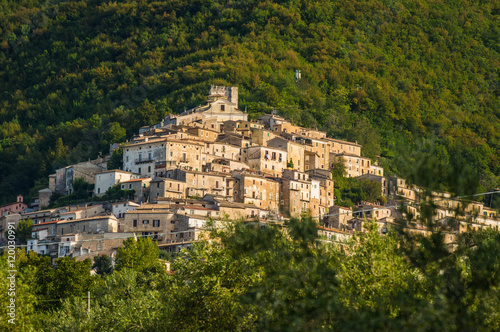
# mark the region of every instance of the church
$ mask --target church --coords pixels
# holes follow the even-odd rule
[[[207,100],[207,104],[187,110],[177,115],[170,114],[166,116],[163,122],[163,126],[172,125],[184,125],[195,122],[216,122],[221,123],[230,120],[237,121],[241,120],[246,121],[248,120],[248,114],[239,110],[238,107],[238,87],[212,86],[211,87]]]

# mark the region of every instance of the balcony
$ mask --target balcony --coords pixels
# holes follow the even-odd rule
[[[150,158],[145,158],[147,159],[135,159],[135,164],[139,164],[150,163],[154,162],[154,159]]]

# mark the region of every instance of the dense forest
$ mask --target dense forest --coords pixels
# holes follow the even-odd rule
[[[393,161],[399,150],[411,150],[420,143],[430,148],[428,152],[441,167],[466,163],[480,176],[483,189],[498,187],[500,173],[499,152],[500,118],[500,4],[496,1],[389,0],[371,1],[240,1],[191,0],[151,1],[0,0],[0,203],[10,201],[19,193],[37,196],[36,190],[47,186],[47,176],[56,168],[107,153],[111,142],[122,142],[141,126],[153,123],[162,117],[205,102],[209,86],[213,84],[239,86],[241,108],[247,110],[253,119],[273,109],[299,124],[324,130],[334,137],[359,141],[367,157],[381,157],[381,163],[397,174],[405,167]],[[294,71],[301,70],[302,78],[296,82]]]

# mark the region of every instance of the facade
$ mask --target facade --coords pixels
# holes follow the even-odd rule
[[[275,176],[280,176],[284,169],[286,169],[288,156],[286,150],[270,147],[259,146],[255,146],[244,150],[245,158],[246,162],[251,169],[255,170]]]
[[[6,231],[13,227],[16,228],[21,220],[22,220],[22,216],[18,213],[7,213],[1,217],[0,218],[0,243],[3,244],[7,243]]]
[[[71,234],[90,232],[94,233],[105,232],[118,232],[118,219],[113,215],[108,215],[106,216],[99,216],[87,218],[72,220],[63,220],[57,222],[56,231],[58,236],[64,235]]]
[[[137,178],[137,176],[130,172],[119,170],[111,170],[107,171],[101,172],[95,174],[95,178],[94,195],[99,196],[105,195],[106,191],[117,184],[131,180]]]
[[[151,181],[150,188],[150,202],[152,203],[158,200],[158,198],[170,197],[171,198],[186,198],[186,183],[187,182],[168,178],[156,178]]]
[[[347,172],[347,177],[357,177],[366,174],[370,174],[371,168],[371,160],[368,158],[361,157],[354,154],[340,153],[342,154],[332,154],[331,157],[332,163],[329,167],[333,167],[333,161],[337,162],[341,161],[344,163],[346,172]]]
[[[124,218],[126,212],[136,210],[140,205],[134,202],[130,201],[124,201],[120,202],[117,202],[111,203],[111,211],[114,216],[119,219]]]
[[[63,195],[67,195],[73,192],[72,184],[74,179],[79,178],[83,178],[87,182],[94,185],[95,178],[95,174],[106,170],[106,160],[102,158],[97,158],[99,159],[79,163],[61,168],[56,170],[56,173],[49,176],[49,189],[53,192]]]
[[[121,190],[135,190],[134,197],[134,202],[139,203],[147,201],[149,199],[151,178],[140,178],[136,179],[130,180],[121,183]]]
[[[281,183],[274,178],[270,178],[253,172],[240,172],[236,171],[232,173],[236,180],[233,193],[234,201],[247,204],[251,204],[257,207],[261,210],[271,211],[275,213],[279,212]]]
[[[26,203],[23,202],[23,195],[18,195],[16,201],[16,202],[0,206],[0,218],[4,216],[7,213],[21,213],[28,207]]]
[[[133,233],[139,236],[150,236],[159,243],[165,243],[167,234],[175,230],[176,216],[168,204],[146,204],[134,210],[125,213],[124,228],[124,232]]]
[[[164,120],[164,124],[167,125],[171,124],[176,125],[186,124],[207,119],[215,119],[220,129],[223,122],[231,120],[239,121],[237,120],[248,121],[248,115],[238,109],[238,88],[236,87],[212,86],[207,100],[207,104],[185,111],[177,115],[168,115]]]
[[[305,169],[305,146],[286,139],[281,137],[276,137],[267,141],[267,146],[276,148],[287,151],[287,166],[290,168],[295,169],[299,171],[303,171],[307,169]]]
[[[292,217],[299,218],[301,214],[310,212],[311,190],[311,181],[308,173],[287,169],[283,171],[282,182],[282,199],[281,204],[284,212],[288,213]]]

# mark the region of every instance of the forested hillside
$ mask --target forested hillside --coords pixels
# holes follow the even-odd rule
[[[70,1],[0,0],[0,202],[11,201],[13,195],[46,186],[46,176],[58,167],[107,152],[109,143],[123,141],[140,126],[153,123],[163,116],[204,103],[210,84],[239,86],[241,107],[255,117],[273,108],[300,124],[326,130],[331,136],[359,141],[368,157],[382,156],[393,171],[399,171],[392,160],[396,149],[410,148],[423,137],[432,139],[429,152],[441,166],[460,163],[468,164],[481,175],[483,187],[497,187],[500,173],[499,157],[500,119],[500,4],[495,1],[324,1],[202,1],[188,0],[152,1]],[[302,79],[296,82],[294,76],[296,68],[302,71]]]

